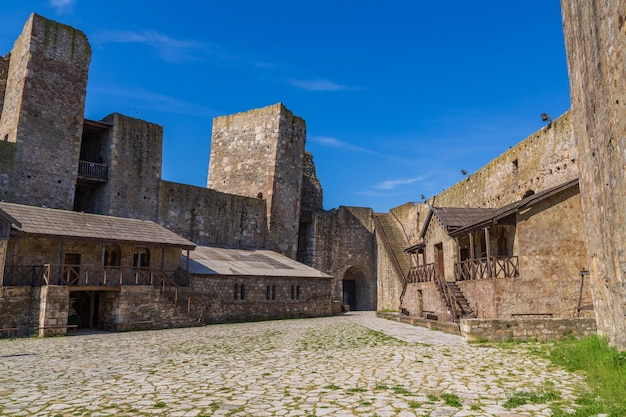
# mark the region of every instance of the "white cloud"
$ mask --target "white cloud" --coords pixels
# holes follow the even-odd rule
[[[119,31],[109,31],[96,34],[93,38],[94,44],[117,43],[138,43],[147,45],[155,49],[162,59],[169,62],[178,62],[198,59],[199,53],[206,52],[206,45],[201,42],[190,40],[180,40],[172,38],[167,35],[152,30],[130,31],[117,30]]]
[[[175,98],[138,88],[125,89],[121,88],[108,87],[106,88],[94,88],[90,91],[96,93],[128,98],[138,102],[138,106],[168,113],[187,115],[211,118],[217,116],[218,112],[212,109],[201,106],[191,103],[179,100]],[[129,114],[129,116],[138,117],[142,116],[138,114]]]
[[[318,144],[331,147],[343,149],[375,155],[378,155],[378,153],[369,149],[353,145],[346,142],[341,141],[337,138],[325,136],[313,136],[308,139]]]
[[[287,82],[291,85],[298,88],[305,90],[314,91],[356,91],[361,89],[361,88],[342,85],[335,83],[329,80],[322,79],[308,80],[300,80],[291,78]]]
[[[76,0],[50,0],[49,4],[53,7],[58,15],[68,14],[72,12],[73,10],[73,5],[75,4]]]
[[[393,189],[400,185],[404,185],[413,183],[420,180],[422,178],[409,178],[407,179],[403,179],[387,180],[373,186],[373,187],[377,189],[388,190]]]

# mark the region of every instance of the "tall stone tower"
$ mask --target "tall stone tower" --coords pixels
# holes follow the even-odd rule
[[[304,120],[295,116],[280,103],[272,106],[214,119],[209,169],[207,187],[218,191],[250,197],[266,199],[268,230],[268,247],[295,260],[297,251],[303,169],[303,160],[306,135],[306,126]]]
[[[78,168],[86,89],[91,50],[86,37],[82,32],[32,13],[21,34],[16,41],[10,56],[8,74],[0,124],[0,140],[16,143],[13,168],[9,188],[9,199],[14,202],[33,205],[44,205],[55,208],[72,209]]]
[[[626,0],[561,0],[569,72],[572,107],[572,119],[577,142],[581,175],[580,186],[590,257],[590,272],[593,298],[599,332],[609,336],[610,340],[622,350],[626,350],[626,179],[625,173],[626,166]]]

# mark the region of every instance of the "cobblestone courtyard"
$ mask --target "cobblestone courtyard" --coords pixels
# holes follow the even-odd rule
[[[552,367],[545,361],[518,348],[506,349],[467,344],[459,337],[376,318],[372,312],[359,312],[337,317],[210,326],[199,328],[105,334],[39,339],[0,340],[0,416],[119,416],[142,415],[187,416],[551,416],[548,404],[532,404],[510,409],[504,407],[505,401],[519,391],[537,391],[547,388],[560,394],[559,402],[567,404],[573,402],[573,392],[582,382],[580,377]]]

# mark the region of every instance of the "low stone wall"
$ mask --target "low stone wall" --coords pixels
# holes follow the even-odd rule
[[[542,341],[551,341],[564,339],[570,337],[582,337],[595,334],[597,329],[595,319],[591,318],[529,318],[527,319],[462,319],[460,326],[462,335],[469,341],[485,340],[498,342],[535,340]]]
[[[459,325],[455,323],[449,322],[425,319],[405,315],[393,312],[376,312],[377,317],[383,318],[400,322],[416,326],[424,327],[429,329],[441,331],[445,333],[457,335],[461,335]]]

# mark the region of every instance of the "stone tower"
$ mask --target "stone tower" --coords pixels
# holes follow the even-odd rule
[[[19,203],[72,210],[79,162],[79,153],[83,123],[85,97],[91,50],[86,37],[82,32],[32,13],[21,34],[16,41],[10,56],[8,74],[0,121],[0,140],[15,143],[15,151],[8,200]]]
[[[275,105],[229,116],[214,118],[207,187],[219,191],[244,196],[266,199],[268,235],[268,248],[295,259],[297,253],[304,152],[306,133],[306,126],[304,120],[295,116],[280,103]]]
[[[590,273],[594,305],[599,333],[609,336],[610,340],[622,350],[626,350],[626,179],[624,174],[626,159],[626,0],[561,0],[562,7],[572,105],[572,120],[576,136],[581,175],[580,186],[590,258]]]

